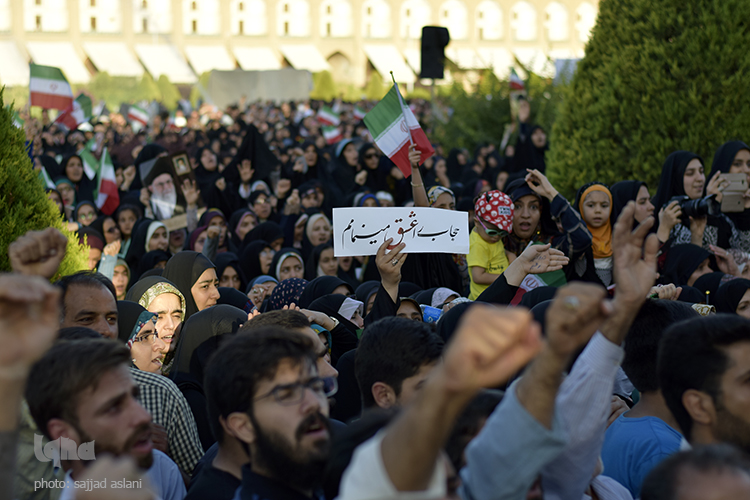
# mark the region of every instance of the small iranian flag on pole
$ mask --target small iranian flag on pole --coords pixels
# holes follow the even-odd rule
[[[356,106],[353,114],[355,119],[362,120],[363,120],[366,115],[366,113],[364,109],[359,106]]]
[[[106,146],[102,155],[97,174],[97,187],[95,195],[97,206],[104,215],[111,215],[118,207],[120,202],[114,167]]]
[[[97,174],[99,161],[98,161],[91,152],[92,143],[89,143],[79,154],[83,162],[84,173],[89,180],[93,180]]]
[[[325,140],[328,145],[334,144],[342,139],[343,135],[338,127],[328,126],[323,126],[322,129]]]
[[[37,65],[32,63],[30,66],[30,79],[29,83],[30,97],[30,105],[35,106],[39,106],[45,109],[65,109],[73,103],[73,94],[70,86],[60,69],[55,67]]]
[[[16,110],[9,107],[11,106],[6,106],[7,108],[11,110],[13,122],[14,126],[18,128],[23,129],[24,127],[25,121],[21,118],[19,112]]]
[[[338,126],[340,123],[340,118],[338,114],[333,111],[330,107],[324,106],[319,111],[317,115],[317,120],[321,123],[325,125],[332,126]]]
[[[408,158],[409,148],[414,143],[420,152],[420,165],[428,158],[434,154],[434,150],[411,110],[404,103],[397,85],[394,80],[394,85],[386,95],[364,118],[364,122],[381,151],[387,155],[407,178],[411,175],[411,165]]]
[[[521,91],[525,90],[525,85],[522,79],[518,75],[515,70],[516,69],[511,68],[511,72],[509,80],[510,90],[513,91]]]
[[[61,125],[69,130],[74,130],[82,123],[88,121],[92,115],[92,102],[90,98],[84,94],[80,94],[66,110],[56,118],[55,123]]]
[[[137,122],[142,126],[146,126],[149,121],[149,115],[147,111],[135,105],[130,105],[128,112],[128,118],[131,122]]]

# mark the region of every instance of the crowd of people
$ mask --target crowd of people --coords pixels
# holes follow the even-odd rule
[[[750,498],[750,409],[747,402],[750,358],[750,190],[735,191],[750,182],[750,146],[735,140],[718,147],[708,174],[702,157],[680,150],[667,155],[658,187],[628,178],[609,186],[595,180],[580,187],[572,203],[559,193],[545,175],[546,132],[532,123],[529,103],[521,99],[513,135],[470,152],[440,144],[420,167],[420,151],[410,148],[411,176],[406,176],[376,147],[354,104],[334,103],[342,139],[328,145],[317,115],[321,102],[257,104],[218,111],[207,107],[179,120],[158,114],[140,131],[119,114],[98,118],[82,130],[64,131],[45,117],[25,122],[30,163],[55,183],[46,189],[68,227],[89,247],[88,269],[58,277],[68,238],[54,227],[26,233],[8,247],[12,272],[0,275],[0,461],[0,498],[218,500],[548,499],[583,500]],[[373,256],[335,257],[332,208],[412,206],[468,213],[470,253],[411,253],[387,238]],[[119,190],[116,205],[102,204],[87,164],[111,154]],[[432,109],[419,101],[411,108],[426,125]]]

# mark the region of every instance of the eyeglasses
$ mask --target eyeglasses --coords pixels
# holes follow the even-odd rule
[[[115,226],[113,226],[106,230],[107,233],[112,234],[120,231],[119,230],[119,229]]]
[[[376,158],[379,156],[375,153],[369,153],[363,156],[365,157],[363,158],[368,159]]]
[[[266,204],[270,203],[268,199],[264,198],[259,198],[255,200],[255,204]]]
[[[488,229],[485,225],[481,218],[477,216],[477,220],[488,236],[493,237],[498,236],[503,237],[507,235],[508,234],[505,230],[500,230]]]
[[[141,336],[137,336],[133,338],[133,343],[138,343],[143,342],[148,344],[152,346],[156,338],[158,338],[158,334],[155,330],[153,333],[146,334]]]
[[[97,216],[96,215],[95,213],[90,213],[86,214],[79,214],[78,218],[84,220],[93,219]]]
[[[300,382],[277,386],[269,392],[264,395],[255,398],[256,401],[271,396],[281,405],[289,406],[299,404],[304,398],[305,389],[311,389],[315,395],[325,397],[330,397],[337,393],[338,387],[336,378],[332,377],[321,378],[315,377],[305,382]]]
[[[271,250],[264,250],[260,252],[260,255],[264,257],[272,257],[275,255],[275,251]]]

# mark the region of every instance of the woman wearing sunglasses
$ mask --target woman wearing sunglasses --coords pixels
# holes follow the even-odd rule
[[[469,299],[474,300],[508,267],[509,262],[502,239],[512,229],[513,215],[513,204],[509,196],[495,189],[482,194],[475,201],[474,227],[470,235],[470,251],[467,258],[471,281]]]

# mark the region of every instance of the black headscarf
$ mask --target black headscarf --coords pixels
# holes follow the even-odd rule
[[[722,272],[714,272],[702,276],[697,279],[693,285],[693,287],[697,289],[705,296],[707,295],[708,300],[707,304],[714,305],[716,294],[726,274]]]
[[[309,282],[300,297],[298,305],[302,308],[308,308],[313,301],[323,296],[332,294],[335,289],[342,285],[347,287],[350,293],[353,293],[353,289],[347,283],[335,276],[322,276],[314,279]]]
[[[750,280],[744,279],[735,279],[720,286],[717,292],[713,305],[715,305],[718,313],[729,313],[736,314],[736,310],[745,293],[750,287]]]
[[[314,300],[307,309],[321,312],[334,317],[339,320],[340,324],[352,333],[356,335],[357,326],[348,319],[339,314],[339,310],[347,297],[343,295],[325,295]]]
[[[347,206],[346,200],[351,198],[354,193],[359,190],[360,186],[354,181],[357,173],[357,166],[352,166],[347,163],[344,155],[344,151],[349,144],[352,143],[352,139],[345,139],[336,144],[335,155],[327,166],[323,177],[325,181],[330,194],[337,206]]]
[[[237,210],[231,214],[228,224],[228,228],[231,235],[230,243],[238,253],[242,247],[242,241],[237,234],[237,229],[244,217],[248,214],[256,220],[256,227],[257,225],[257,217],[252,210],[245,208]]]
[[[138,272],[140,265],[140,261],[146,253],[146,239],[150,224],[155,221],[151,219],[139,219],[133,227],[130,240],[130,244],[125,259],[126,262],[132,271]]]
[[[52,157],[46,154],[43,154],[39,156],[40,161],[51,179],[56,179],[56,178],[64,175],[63,171],[59,163]]]
[[[128,341],[140,314],[147,310],[136,302],[128,300],[121,300],[117,301],[118,315],[118,340],[124,343]]]
[[[189,319],[194,314],[199,312],[191,291],[193,286],[207,269],[215,269],[215,265],[203,254],[193,251],[182,251],[172,257],[168,262],[162,274],[165,279],[172,281],[185,297],[186,303],[185,319]]]
[[[724,144],[717,149],[714,155],[710,176],[707,176],[707,182],[718,173],[729,173],[734,159],[738,152],[744,149],[750,151],[750,146],[741,141],[731,141]]]
[[[214,258],[217,276],[220,281],[224,272],[227,267],[232,267],[238,275],[240,282],[240,290],[244,290],[246,286],[246,281],[244,277],[244,274],[239,264],[239,258],[234,252],[224,252],[219,254]]]
[[[674,283],[677,286],[687,285],[689,279],[692,274],[700,265],[705,260],[711,257],[710,252],[697,245],[689,244],[672,245],[667,255],[664,270],[661,281],[664,284]]]
[[[530,130],[527,137],[523,141],[519,139],[516,144],[514,160],[514,168],[525,171],[525,169],[536,169],[543,173],[546,171],[545,154],[549,146],[549,141],[546,142],[544,146],[540,148],[534,145],[531,137],[536,130],[544,130],[540,125],[533,125]]]
[[[514,203],[521,198],[528,195],[535,195],[540,201],[540,205],[541,211],[539,225],[536,230],[540,233],[532,236],[532,241],[538,241],[546,243],[559,234],[557,226],[552,218],[549,200],[536,194],[529,186],[524,177],[512,181],[506,185],[504,192],[509,196]],[[504,241],[505,246],[507,251],[511,251],[520,254],[526,246],[529,241],[522,241],[511,232]]]
[[[380,282],[375,280],[371,280],[363,283],[356,289],[355,294],[356,299],[364,303],[366,308],[368,300],[372,293],[376,293],[380,285]]]
[[[661,208],[666,205],[669,200],[675,196],[685,196],[684,183],[684,175],[688,165],[693,159],[699,159],[702,164],[702,159],[694,153],[686,151],[676,151],[669,155],[663,165],[659,185],[654,200],[655,213],[658,214]]]
[[[415,300],[421,305],[431,306],[432,302],[432,298],[434,294],[438,287],[433,287],[428,289],[417,292],[410,297]]]
[[[141,257],[136,279],[137,279],[146,272],[156,268],[156,265],[161,262],[167,262],[171,256],[168,252],[161,250],[154,250],[146,253]]]
[[[257,240],[247,245],[242,252],[239,262],[240,267],[245,278],[248,282],[263,274],[260,261],[260,254],[265,248],[270,248],[270,244],[263,240]]]
[[[299,261],[302,266],[304,272],[304,264],[305,262],[299,250],[290,247],[286,247],[281,249],[277,251],[270,265],[269,272],[268,274],[281,281],[281,279],[278,275],[277,268],[282,261],[282,256],[284,260],[285,260],[291,256],[287,254],[293,254]]]
[[[311,281],[318,277],[318,267],[321,255],[324,250],[334,247],[330,242],[313,247],[309,254],[309,256],[305,265],[305,278],[309,281]]]
[[[279,238],[284,238],[284,233],[282,228],[276,222],[268,221],[260,224],[252,230],[248,232],[243,240],[242,245],[246,246],[251,242],[260,240],[268,242],[269,245]]]
[[[249,313],[254,309],[254,305],[246,294],[234,288],[228,287],[218,287],[220,298],[218,299],[217,304],[221,304],[230,305]]]
[[[198,149],[195,158],[197,167],[194,170],[196,181],[201,192],[208,192],[215,184],[218,179],[222,177],[219,167],[220,163],[220,158],[214,151],[207,147],[205,147]],[[216,168],[212,171],[207,170],[202,163],[202,155],[205,150],[211,151],[209,152],[216,157]]]
[[[538,287],[523,294],[519,305],[531,309],[535,307],[538,304],[545,301],[553,299],[558,289],[557,287],[542,286],[544,287]]]
[[[449,155],[446,161],[446,165],[447,175],[452,184],[459,182],[461,178],[463,171],[464,165],[461,165],[458,158],[459,154],[463,153],[462,149],[457,148],[453,148],[449,153]]]
[[[475,302],[464,302],[454,306],[447,312],[441,315],[440,319],[437,324],[437,334],[442,338],[446,345],[448,344],[454,333],[461,318],[469,308],[475,304]]]
[[[246,312],[233,306],[224,304],[218,304],[212,307],[194,314],[184,324],[182,328],[181,339],[176,351],[174,364],[171,373],[175,374],[184,373],[190,374],[199,382],[203,382],[203,372],[209,358],[218,348],[223,335],[236,333],[240,326],[249,320]]]
[[[95,179],[89,179],[86,174],[84,169],[81,179],[77,182],[72,181],[75,187],[76,195],[76,199],[79,201],[86,201],[93,202],[94,198],[93,193],[97,186]],[[84,162],[80,155],[76,154],[72,154],[63,159],[60,166],[62,174],[67,178],[66,167],[70,160],[75,157],[79,159],[83,168]]]
[[[240,180],[239,170],[238,168],[243,159],[249,159],[255,172],[251,181],[262,180],[268,180],[270,174],[274,167],[278,165],[279,161],[274,154],[270,150],[265,140],[256,127],[251,124],[246,124],[246,134],[235,156],[223,173],[225,179],[229,182],[239,184]]]
[[[628,202],[636,200],[641,187],[643,186],[647,187],[645,182],[633,180],[627,180],[615,183],[610,188],[610,192],[612,196],[613,204],[611,211],[610,218],[611,224],[614,226],[620,214]],[[634,229],[638,223],[634,221]]]

